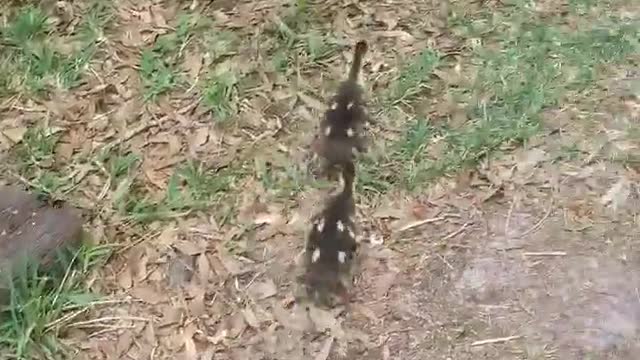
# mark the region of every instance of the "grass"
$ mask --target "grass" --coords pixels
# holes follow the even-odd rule
[[[436,52],[430,49],[426,49],[421,52],[408,64],[401,70],[400,75],[393,85],[389,95],[388,95],[391,105],[395,105],[399,103],[408,101],[420,94],[433,72],[438,66],[440,62],[440,55]]]
[[[144,101],[155,101],[158,96],[165,94],[170,91],[183,82],[181,79],[178,67],[178,61],[184,56],[184,49],[191,37],[193,32],[196,28],[197,23],[196,19],[188,14],[180,14],[177,19],[177,25],[174,31],[169,32],[158,37],[154,45],[150,48],[145,49],[142,53],[140,61],[140,73],[144,89]]]
[[[104,247],[94,247],[85,245],[71,252],[61,252],[57,262],[45,271],[31,262],[26,261],[15,270],[13,279],[8,282],[9,296],[8,301],[0,312],[0,349],[5,357],[18,359],[37,358],[58,359],[65,358],[66,349],[57,339],[70,323],[101,298],[86,289],[85,280],[92,269],[108,257],[109,249]]]
[[[538,23],[529,11],[521,8],[519,12],[501,17],[489,16],[471,21],[457,21],[456,33],[469,38],[478,38],[481,34],[493,34],[483,40],[494,43],[498,47],[483,47],[475,49],[465,65],[477,69],[477,75],[473,84],[467,87],[451,87],[445,90],[461,99],[471,120],[462,127],[450,129],[446,124],[431,128],[424,121],[408,119],[405,134],[387,147],[392,149],[391,154],[365,160],[362,170],[362,187],[375,192],[383,192],[400,183],[408,190],[420,189],[431,180],[474,164],[479,160],[504,146],[521,144],[539,131],[542,110],[556,105],[566,96],[579,93],[591,88],[601,66],[622,61],[627,55],[639,52],[637,24],[616,22],[606,19],[582,24],[585,28],[578,32],[566,32],[559,27]],[[425,50],[401,71],[390,97],[392,104],[404,101],[420,93],[434,68],[446,66],[432,50]],[[426,156],[427,145],[435,140],[444,143],[442,152],[437,159]],[[378,170],[381,161],[387,165]]]
[[[237,112],[238,90],[238,80],[234,72],[225,68],[216,74],[210,76],[205,82],[203,92],[203,98],[202,103],[212,112],[213,118],[216,123],[223,123]]]
[[[200,163],[191,162],[177,169],[169,180],[166,192],[162,198],[158,200],[153,199],[129,177],[122,180],[115,191],[115,205],[120,213],[124,214],[132,220],[139,223],[145,223],[174,217],[178,215],[195,211],[215,208],[216,214],[223,218],[229,209],[222,206],[218,208],[217,205],[223,205],[222,199],[229,199],[228,194],[235,179],[241,175],[237,171],[224,169],[217,172],[205,170]]]
[[[54,47],[52,39],[56,38],[47,15],[38,7],[26,6],[18,10],[14,18],[4,27],[0,29],[0,43],[5,43],[3,53],[0,57],[0,61],[4,66],[0,73],[4,87],[3,92],[7,95],[12,93],[26,91],[41,95],[49,88],[54,87],[64,89],[69,89],[79,85],[82,76],[88,67],[98,47],[101,37],[97,30],[99,26],[105,26],[111,10],[108,3],[95,1],[88,8],[85,19],[80,25],[78,33],[59,37],[61,41],[72,44],[71,52],[64,52]]]

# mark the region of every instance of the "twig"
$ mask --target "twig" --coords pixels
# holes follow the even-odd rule
[[[513,211],[515,207],[516,200],[514,198],[511,202],[508,212],[507,217],[505,223],[505,227],[504,232],[505,236],[508,236],[509,234],[510,223]]]
[[[512,336],[497,338],[488,339],[476,341],[471,344],[471,346],[480,346],[489,344],[493,344],[502,343],[522,338],[522,335],[515,335],[513,336]]]
[[[458,235],[464,231],[467,227],[467,226],[471,224],[472,223],[467,222],[460,227],[460,228],[453,232],[449,234],[442,238],[443,242],[444,241],[448,240]]]
[[[123,321],[132,321],[149,322],[152,320],[147,318],[128,316],[119,317],[117,316],[113,316],[111,317],[106,317],[93,319],[85,321],[76,322],[76,323],[69,324],[69,327],[79,327],[98,324],[110,321],[116,321],[120,320]]]
[[[554,207],[553,200],[552,200],[550,205],[547,211],[543,217],[533,226],[521,234],[517,236],[517,238],[521,238],[539,229],[544,222],[548,218]]]
[[[562,251],[552,251],[548,252],[527,252],[523,253],[523,256],[566,256],[567,254],[566,252]]]
[[[435,254],[441,259],[446,266],[447,264],[447,267],[451,270],[455,270],[451,264],[443,257],[439,254]]]
[[[417,221],[410,223],[397,230],[397,232],[402,232],[421,226],[425,224],[432,223],[439,221],[441,221],[445,219],[445,217],[437,217],[433,218],[430,218]]]

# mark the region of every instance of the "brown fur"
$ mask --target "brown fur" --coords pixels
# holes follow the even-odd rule
[[[338,165],[344,165],[353,161],[357,153],[366,152],[366,139],[363,133],[365,124],[370,121],[364,106],[362,87],[358,83],[358,77],[362,67],[363,58],[368,48],[366,41],[359,41],[356,45],[348,78],[340,84],[339,88],[323,118],[320,124],[319,134],[315,138],[312,145],[312,150],[321,156],[324,160],[325,171],[330,171]]]
[[[356,228],[354,220],[355,214],[355,202],[353,194],[355,167],[353,163],[349,163],[344,166],[342,175],[344,180],[344,187],[340,193],[330,199],[323,211],[314,217],[305,250],[306,259],[306,271],[304,280],[308,291],[316,301],[326,305],[331,295],[336,295],[345,298],[353,261],[358,247],[356,239]],[[316,251],[317,257],[313,258]]]

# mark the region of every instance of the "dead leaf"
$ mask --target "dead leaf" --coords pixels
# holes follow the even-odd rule
[[[195,288],[197,289],[192,289],[195,293],[189,303],[189,309],[191,316],[195,317],[199,317],[206,314],[205,295],[206,291],[201,288]]]
[[[322,332],[326,330],[332,330],[339,326],[339,325],[333,313],[330,311],[314,306],[309,306],[309,318],[313,323],[317,331]]]
[[[534,169],[538,164],[546,159],[546,152],[543,150],[538,148],[534,148],[519,154],[517,161],[517,168],[519,172],[523,173],[527,173]]]
[[[397,273],[393,272],[388,272],[381,275],[376,278],[375,283],[375,294],[378,299],[386,296],[387,293],[394,283],[396,278]]]
[[[185,360],[198,360],[196,345],[193,339],[196,329],[194,325],[192,325],[185,329],[183,335],[184,347],[184,351],[183,355]]]
[[[67,161],[71,159],[72,156],[75,149],[73,145],[69,143],[60,143],[57,147],[56,152],[60,159]]]
[[[241,262],[237,260],[232,256],[224,253],[218,253],[218,257],[226,270],[229,274],[236,276],[246,273],[251,270]]]
[[[320,101],[303,93],[304,92],[298,92],[298,96],[303,103],[307,106],[318,111],[318,112],[322,113],[326,111],[327,106]]]
[[[228,336],[232,338],[236,338],[241,335],[242,332],[246,329],[246,325],[243,314],[239,313],[235,313],[229,320],[228,327]]]
[[[185,240],[179,240],[173,243],[173,247],[183,254],[191,256],[195,256],[201,254],[204,250],[197,244],[191,241]]]
[[[327,359],[329,355],[334,341],[334,337],[330,336],[325,342],[323,345],[322,349],[318,352],[314,358],[314,360],[325,360]]]
[[[191,147],[196,148],[198,148],[206,144],[209,139],[209,131],[208,127],[201,127],[197,129],[196,129],[194,133],[192,135],[190,142]]]
[[[266,279],[265,281],[256,281],[250,286],[248,290],[252,297],[258,300],[266,299],[267,298],[273,296],[277,294],[277,288],[274,282],[270,279]]]
[[[193,80],[197,79],[202,68],[202,56],[198,53],[190,51],[187,51],[185,54],[184,66],[188,73],[190,78]]]
[[[6,129],[2,131],[2,134],[8,139],[15,145],[21,142],[28,128],[24,127],[16,127],[14,128]]]
[[[124,354],[128,353],[132,345],[134,340],[133,335],[129,332],[124,332],[118,339],[117,343],[116,344],[116,351],[118,355],[118,358],[123,358]]]
[[[178,253],[175,257],[170,260],[168,265],[167,276],[169,280],[169,286],[176,288],[182,286],[184,286],[191,280],[193,272],[193,257],[189,255],[182,253]]]
[[[284,327],[291,330],[302,332],[311,329],[311,324],[308,317],[306,311],[302,307],[298,306],[294,308],[291,312],[285,309],[278,305],[275,305],[273,309],[273,314],[277,322]]]
[[[604,205],[608,205],[615,211],[621,206],[625,204],[630,194],[631,189],[630,188],[631,185],[629,181],[626,177],[621,177],[607,192],[601,199],[601,203]]]
[[[246,306],[242,311],[244,318],[248,325],[255,329],[259,329],[260,323],[256,315],[253,310],[250,306]]]
[[[204,252],[197,257],[197,267],[198,279],[200,280],[200,284],[204,286],[208,284],[209,280],[212,276],[210,264],[208,258]]]
[[[168,298],[166,297],[156,291],[151,287],[146,285],[138,285],[131,290],[131,295],[149,304],[154,305],[162,302]]]
[[[282,215],[279,213],[275,213],[271,212],[273,213],[263,213],[259,214],[254,218],[253,223],[256,225],[262,225],[266,224],[270,225],[274,224],[278,224],[282,223]]]
[[[383,37],[388,37],[401,39],[399,40],[410,43],[414,42],[415,40],[414,36],[407,32],[402,30],[390,30],[388,31],[383,31],[375,32],[379,35]]]
[[[129,266],[125,266],[124,270],[119,273],[117,277],[117,281],[120,286],[124,289],[128,289],[132,287],[133,285],[133,278],[130,267]]]

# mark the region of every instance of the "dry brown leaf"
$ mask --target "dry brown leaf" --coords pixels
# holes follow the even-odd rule
[[[154,289],[150,286],[146,285],[137,285],[130,291],[131,295],[149,304],[154,305],[158,304],[162,302],[168,298],[159,293]]]
[[[211,269],[209,261],[207,255],[203,251],[197,258],[197,272],[199,281],[201,285],[206,286],[213,275]]]
[[[147,269],[148,257],[145,252],[143,248],[139,247],[135,247],[135,248],[131,250],[127,258],[127,267],[129,270],[133,279],[139,281],[145,278],[147,274]]]
[[[121,335],[120,335],[117,341],[116,346],[116,353],[118,354],[118,358],[122,358],[126,353],[128,353],[134,341],[133,336],[131,332],[125,332]]]
[[[189,255],[178,253],[175,257],[170,260],[168,265],[167,276],[169,280],[169,285],[172,287],[178,287],[186,285],[191,279],[193,272],[193,257]]]
[[[210,132],[208,127],[201,127],[197,129],[196,129],[194,133],[192,135],[190,141],[190,146],[193,148],[197,148],[201,147],[206,144],[209,139]]]
[[[256,281],[252,283],[248,290],[251,296],[256,299],[259,300],[265,299],[269,297],[273,296],[277,294],[277,288],[274,282],[270,279],[266,279],[265,281]]]
[[[139,113],[140,105],[135,98],[130,100],[129,100],[119,106],[115,113],[112,115],[111,120],[120,135],[123,136],[127,133],[128,125],[134,123],[137,118]]]
[[[411,43],[415,41],[415,40],[414,36],[407,32],[402,30],[391,30],[387,31],[380,31],[375,33],[381,36],[386,37],[397,38],[405,42]]]
[[[387,293],[394,283],[397,275],[397,273],[393,272],[388,272],[381,275],[376,278],[375,283],[375,294],[378,299],[385,297]]]
[[[193,337],[197,329],[196,329],[195,325],[191,325],[185,329],[182,335],[184,346],[183,358],[186,360],[198,360],[197,350],[196,345],[193,339]]]
[[[315,306],[309,306],[309,318],[313,323],[317,331],[322,332],[326,330],[333,330],[340,326],[332,312]]]
[[[303,308],[299,306],[295,307],[292,312],[289,311],[278,305],[273,306],[273,314],[275,319],[278,323],[288,329],[301,332],[306,331],[310,329],[312,325],[309,320],[307,314]]]
[[[237,260],[231,255],[223,253],[219,253],[218,256],[222,264],[228,273],[235,276],[243,274],[251,270],[241,262]]]
[[[131,273],[131,270],[129,266],[125,266],[124,270],[119,273],[116,280],[120,287],[124,289],[128,289],[132,287],[133,285],[133,277]]]
[[[525,174],[529,172],[535,168],[538,164],[546,159],[546,153],[543,149],[535,148],[531,149],[519,154],[517,161],[517,167],[518,171]]]
[[[161,327],[165,327],[173,325],[180,324],[186,311],[184,309],[171,306],[168,306],[163,308],[161,312],[163,316],[162,320],[160,324]]]
[[[306,106],[316,110],[321,113],[325,112],[327,108],[327,106],[320,101],[312,97],[307,95],[302,92],[298,92],[298,96]]]
[[[322,347],[320,351],[318,352],[314,358],[314,360],[326,360],[328,357],[330,353],[334,340],[335,340],[333,336],[330,336],[325,342]]]
[[[242,311],[245,320],[248,325],[255,329],[259,329],[260,323],[257,317],[252,308],[248,305]]]
[[[189,311],[192,317],[199,317],[205,314],[207,308],[205,302],[205,296],[206,292],[205,289],[200,288],[196,288],[191,290],[193,297],[189,302]]]
[[[191,80],[196,80],[198,77],[202,68],[202,55],[196,52],[188,51],[185,54],[184,66],[188,73]]]
[[[241,335],[241,334],[246,328],[246,324],[242,313],[237,312],[230,317],[228,324],[228,336],[232,338],[236,338]]]
[[[168,147],[168,157],[174,157],[182,152],[182,142],[181,138],[174,134],[168,134],[166,138],[166,140],[169,146]]]
[[[601,199],[601,203],[604,205],[608,205],[615,211],[619,208],[624,205],[629,197],[631,190],[631,185],[629,181],[626,177],[621,177],[607,192]]]
[[[153,161],[146,160],[143,164],[143,171],[148,181],[155,186],[160,190],[164,190],[167,185],[167,178],[166,174],[162,171],[155,171]]]
[[[57,158],[66,161],[70,160],[72,156],[74,151],[74,147],[72,144],[68,143],[59,143],[56,149]]]
[[[175,248],[183,254],[191,256],[195,256],[203,253],[205,249],[204,249],[198,244],[192,241],[184,240],[178,240],[173,243],[173,247]]]
[[[16,128],[11,128],[3,130],[2,129],[2,134],[15,145],[21,142],[28,128],[24,127],[14,127]]]

